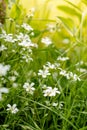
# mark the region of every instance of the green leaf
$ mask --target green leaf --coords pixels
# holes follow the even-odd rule
[[[69,33],[69,34],[73,36],[73,29],[74,25],[72,20],[68,18],[60,17],[57,18],[62,22],[62,23],[66,29]]]
[[[81,14],[77,11],[75,11],[77,10],[68,6],[63,5],[59,5],[61,6],[58,6],[58,10],[59,9],[65,13],[65,14],[69,14],[70,16],[74,15],[72,16],[78,16],[78,18],[81,18]]]
[[[82,1],[87,7],[87,0],[82,0]]]
[[[19,7],[18,7],[15,3],[12,7],[10,15],[12,19],[13,17],[15,19],[19,18],[19,17],[21,13],[21,11]]]
[[[20,124],[21,127],[25,130],[35,130],[37,129],[31,126],[32,125],[26,126],[28,125],[22,125]]]
[[[80,8],[71,2],[70,2],[66,0],[63,0],[66,2],[70,5],[75,9],[79,11],[80,14],[82,12]]]

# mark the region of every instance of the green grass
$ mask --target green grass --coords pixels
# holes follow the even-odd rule
[[[0,32],[0,129],[3,130],[87,130],[87,60],[86,62],[87,55],[86,50],[87,52],[87,47],[86,43],[87,39],[85,31],[87,28],[86,22],[86,18],[81,17],[78,23],[75,25],[76,29],[74,34],[74,25],[71,25],[69,20],[62,16],[60,18],[59,16],[57,21],[51,20],[47,17],[41,20],[37,17],[37,21],[33,17],[27,18],[22,15],[26,12],[23,12],[23,8],[17,5],[21,13],[17,14],[15,5],[15,13],[16,19],[12,17],[14,19],[6,19],[5,24],[1,25]],[[51,30],[47,28],[47,24],[51,24],[54,26]],[[74,8],[75,12],[74,11],[73,16],[77,10],[77,7],[70,3],[69,4]],[[7,14],[10,18],[11,11],[13,10],[9,10]],[[59,8],[63,10],[67,7],[62,7]],[[70,21],[74,20],[74,16],[73,17]],[[75,17],[79,18],[78,17],[77,13]],[[70,17],[71,19],[71,15],[69,13]]]

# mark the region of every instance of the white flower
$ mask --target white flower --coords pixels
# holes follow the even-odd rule
[[[24,58],[26,62],[33,61],[33,59],[28,55],[23,55],[22,58],[23,60]]]
[[[47,96],[51,96],[49,97],[54,96],[56,96],[56,94],[60,94],[60,90],[59,92],[57,87],[56,89],[56,87],[52,89],[53,88],[48,86],[44,91],[43,89],[44,96],[46,97]]]
[[[56,102],[52,103],[52,106],[56,107],[57,105],[58,107],[58,103],[54,103]]]
[[[15,41],[12,36],[12,34],[7,34],[4,39],[6,42],[10,42],[14,43]]]
[[[16,41],[13,39],[13,34],[7,34],[6,31],[2,30],[2,35],[1,33],[0,38],[2,38],[7,42],[11,42],[12,43]]]
[[[30,47],[32,45],[31,41],[28,41],[24,40],[20,42],[17,44],[24,47]]]
[[[69,57],[63,57],[59,56],[57,59],[57,60],[62,61],[70,60],[69,59]]]
[[[4,76],[8,73],[6,72],[10,70],[10,65],[3,65],[1,62],[0,64],[0,76]]]
[[[60,110],[63,106],[63,103],[61,101],[59,104],[59,108]]]
[[[16,76],[9,76],[9,80],[13,82],[16,80]]]
[[[81,81],[81,80],[75,73],[73,76],[73,80],[75,81],[79,80],[77,81]]]
[[[33,82],[30,84],[26,82],[23,86],[24,89],[31,94],[33,94],[35,90],[34,86],[33,88],[34,84]]]
[[[60,74],[61,75],[66,76],[66,71],[61,69]]]
[[[64,44],[69,44],[70,40],[67,38],[66,37],[63,41]]]
[[[7,49],[8,48],[3,45],[0,46],[0,51],[3,51]]]
[[[51,75],[48,70],[49,69],[45,69],[43,70],[39,70],[38,75],[41,75],[43,77],[41,78],[45,78],[50,75]]]
[[[19,33],[19,35],[16,35],[17,40],[20,41],[24,41],[22,40],[27,41],[31,41],[29,36],[27,34]]]
[[[8,103],[7,108],[8,106],[7,111],[9,111],[13,114],[15,114],[19,111],[17,107],[16,106],[18,105],[14,104],[12,106],[9,104]]]
[[[84,68],[77,68],[77,72],[78,71],[82,73],[86,72],[87,70]]]
[[[52,42],[50,38],[46,37],[45,37],[41,39],[41,42],[48,46],[48,45],[52,44]]]
[[[3,87],[4,88],[0,88],[0,100],[2,100],[2,93],[8,93],[9,91],[7,88]]]
[[[67,78],[68,79],[73,79],[74,81],[78,81],[76,80],[80,81],[81,81],[81,80],[78,75],[74,74],[71,72],[66,72],[64,69],[63,71],[60,67],[60,71],[61,70],[59,74]]]
[[[47,62],[46,66],[47,65],[49,69],[56,69],[55,64],[51,64],[50,62]]]
[[[54,32],[55,30],[55,25],[53,24],[47,24],[47,30],[51,31],[49,32]]]
[[[17,89],[18,85],[17,83],[13,83],[12,85],[15,89],[16,87]]]
[[[30,8],[27,16],[29,17],[33,17],[34,16],[35,8],[33,6],[31,9]]]
[[[24,23],[20,26],[22,27],[26,30],[29,31],[33,31],[33,28],[29,25],[26,23]]]

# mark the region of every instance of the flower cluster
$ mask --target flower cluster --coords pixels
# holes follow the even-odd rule
[[[67,79],[71,79],[75,81],[78,81],[76,80],[80,81],[81,80],[77,74],[73,74],[72,72],[68,72],[65,70],[61,69],[59,74],[67,78]]]

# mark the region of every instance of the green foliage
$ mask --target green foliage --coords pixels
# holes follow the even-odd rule
[[[87,37],[85,31],[87,28],[86,21],[86,17],[78,6],[66,1],[70,5],[64,6],[59,6],[58,8],[63,11],[66,15],[57,17],[57,22],[54,20],[49,20],[46,14],[47,18],[43,19],[34,19],[33,16],[26,17],[26,12],[23,8],[17,0],[8,11],[7,14],[8,18],[4,25],[0,25],[0,87],[0,129],[3,130],[65,130],[87,130],[87,52]],[[79,20],[76,24],[75,18]],[[69,8],[70,12],[67,12]],[[68,19],[67,17],[68,13]]]

